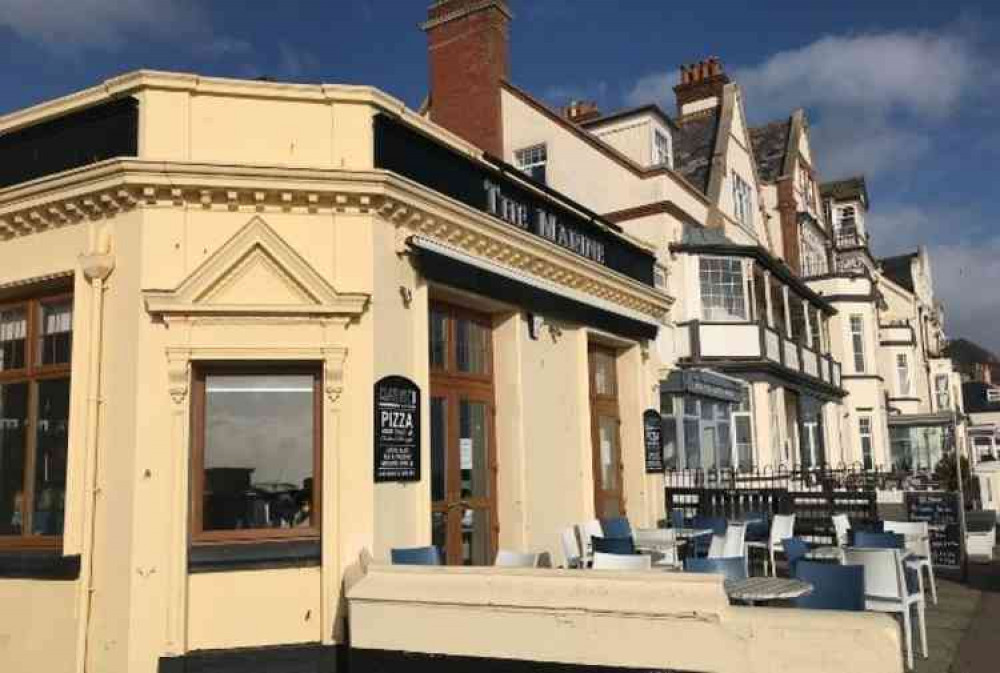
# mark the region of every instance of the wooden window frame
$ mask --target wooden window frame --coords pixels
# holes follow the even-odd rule
[[[38,445],[37,429],[38,409],[38,384],[50,380],[69,379],[72,390],[72,346],[70,354],[70,362],[53,365],[38,365],[41,330],[41,305],[61,302],[69,300],[75,316],[74,294],[70,291],[56,291],[30,295],[0,304],[0,312],[20,308],[24,309],[26,323],[24,365],[21,369],[0,370],[0,385],[26,384],[28,388],[27,410],[28,414],[24,445],[24,468],[22,476],[22,532],[18,535],[0,535],[0,550],[21,549],[53,550],[62,548],[63,535],[45,535],[29,533],[33,527],[35,488],[35,473]]]
[[[432,314],[436,312],[444,313],[446,317],[446,339],[445,368],[430,366],[431,375],[446,377],[450,379],[466,381],[473,384],[478,383],[492,388],[494,379],[494,365],[493,360],[494,354],[492,333],[494,328],[491,317],[487,314],[446,302],[436,301],[431,301],[429,310]],[[490,336],[487,340],[486,349],[484,356],[487,368],[486,372],[482,374],[461,371],[458,367],[457,319],[463,319],[483,327],[489,332]]]
[[[596,516],[601,517],[601,505],[607,494],[616,492],[606,488],[601,477],[599,416],[613,417],[616,421],[616,433],[618,484],[617,493],[620,514],[626,517],[627,507],[624,478],[624,452],[621,440],[621,417],[619,399],[618,353],[615,348],[591,342],[588,346],[588,383],[591,414],[591,456],[593,476],[593,498]],[[597,354],[611,356],[613,364],[613,394],[598,394],[596,384]]]
[[[319,361],[257,361],[192,361],[192,395],[191,420],[189,538],[191,544],[197,546],[221,544],[317,540],[321,538],[322,521],[323,398],[323,363]],[[301,528],[268,528],[206,531],[203,527],[204,469],[206,406],[205,389],[206,375],[313,375],[313,478],[310,527]]]

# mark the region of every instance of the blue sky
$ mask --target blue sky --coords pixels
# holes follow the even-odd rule
[[[1000,141],[1000,44],[1000,2],[872,0],[675,3],[658,0],[509,0],[516,16],[512,29],[512,80],[556,105],[573,97],[596,99],[604,110],[654,100],[673,112],[672,92],[678,64],[714,54],[745,88],[751,122],[763,122],[804,106],[811,120],[816,158],[824,180],[860,172],[868,175],[873,208],[869,223],[877,253],[886,255],[929,246],[939,298],[945,301],[949,334],[969,337],[1000,353],[1000,236],[995,209]],[[105,78],[140,67],[189,71],[212,75],[373,84],[417,106],[426,91],[426,40],[417,27],[430,0],[42,0],[0,0],[0,113],[96,84]]]

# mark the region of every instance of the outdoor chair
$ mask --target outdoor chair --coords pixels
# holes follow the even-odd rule
[[[708,529],[713,530],[715,536],[724,536],[728,525],[727,520],[723,517],[716,517],[699,515],[694,518],[692,522],[692,528],[697,529]],[[706,535],[693,538],[690,543],[692,546],[692,553],[698,557],[705,557],[708,553],[714,536],[710,536]]]
[[[583,557],[584,565],[589,565],[592,559],[593,550],[591,541],[593,537],[603,537],[604,533],[599,521],[596,519],[592,519],[577,525],[577,533],[580,546]]]
[[[750,548],[766,549],[769,561],[765,561],[765,575],[769,567],[771,576],[776,575],[775,558],[776,553],[784,551],[781,541],[794,536],[795,514],[787,515],[778,514],[773,518],[767,542],[747,542],[747,554]]]
[[[678,529],[683,529],[685,526],[685,515],[683,510],[679,509],[673,509],[670,513],[670,517],[671,527]]]
[[[440,552],[436,546],[425,546],[427,547],[405,548],[397,548],[391,549],[390,556],[392,565],[413,565],[436,566],[441,564]]]
[[[892,549],[903,550],[905,547],[905,538],[901,535],[894,533],[875,533],[863,531],[857,531],[854,535],[854,540],[853,547],[877,549]]]
[[[849,532],[851,528],[850,520],[846,514],[836,514],[832,516],[832,522],[834,527],[836,540],[836,546],[843,548],[848,545],[850,536]]]
[[[632,530],[628,519],[624,517],[617,517],[608,519],[601,519],[600,522],[603,533],[603,537],[610,538],[623,538],[632,537]]]
[[[808,582],[813,585],[813,590],[809,595],[794,599],[794,605],[799,608],[833,610],[865,611],[865,579],[863,567],[854,565],[843,565],[803,560],[796,562],[792,576],[797,579]]]
[[[583,560],[579,541],[574,527],[568,527],[562,531],[561,536],[562,549],[567,568],[580,568],[583,564]]]
[[[845,552],[845,565],[859,565],[864,567],[865,595],[866,609],[870,611],[897,613],[902,616],[908,668],[913,669],[913,642],[911,608],[916,606],[922,654],[926,659],[928,654],[925,615],[925,605],[922,592],[910,590],[907,585],[900,550],[894,549],[848,548]]]
[[[996,544],[996,531],[997,517],[994,511],[972,511],[966,513],[966,553],[971,557],[975,557],[979,560],[993,561],[993,550]]]
[[[794,537],[790,537],[780,541],[784,551],[788,568],[788,573],[790,577],[794,577],[797,564],[804,559],[809,550],[808,544],[800,538]]]
[[[923,571],[926,570],[930,587],[933,605],[937,603],[936,583],[931,556],[928,522],[908,522],[886,521],[884,527],[886,531],[899,534],[904,536],[906,547],[911,554],[905,561],[906,566],[919,574],[922,585],[923,577]]]
[[[592,548],[594,553],[628,555],[635,555],[636,553],[634,542],[632,537],[617,538],[605,537],[592,537]]]
[[[540,566],[541,554],[535,553],[524,553],[506,550],[499,550],[496,557],[494,565],[500,567],[534,568]]]
[[[747,524],[746,537],[746,541],[754,541],[763,542],[767,540],[768,536],[768,515],[763,512],[747,512],[740,518]]]
[[[686,572],[712,574],[721,574],[731,580],[739,580],[747,578],[745,557],[734,557],[730,558],[705,559],[697,558],[685,559],[684,568]]]
[[[632,555],[610,554],[595,551],[593,561],[593,569],[598,570],[651,570],[651,557],[646,555]]]

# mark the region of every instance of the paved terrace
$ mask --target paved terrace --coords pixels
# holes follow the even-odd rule
[[[969,583],[962,584],[952,579],[938,578],[939,602],[937,606],[928,604],[927,618],[929,659],[916,658],[915,673],[997,673],[1000,669],[1000,582],[1000,560],[989,564],[979,563],[970,564]]]

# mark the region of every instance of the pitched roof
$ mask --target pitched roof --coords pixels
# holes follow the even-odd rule
[[[867,205],[869,201],[866,183],[864,176],[855,176],[844,179],[824,183],[820,185],[820,192],[823,199],[831,198],[837,201],[858,200],[862,200]]]
[[[902,255],[880,259],[879,262],[883,274],[902,287],[912,292],[914,291],[914,285],[912,273],[912,260],[920,253],[914,252]]]
[[[589,129],[593,127],[597,127],[607,123],[645,114],[651,114],[658,117],[670,128],[676,128],[676,124],[663,110],[659,105],[653,104],[644,104],[639,106],[628,108],[605,114],[579,122],[580,126]]]
[[[993,353],[987,349],[967,339],[960,338],[949,341],[945,349],[945,353],[956,365],[967,365],[989,363],[1000,363],[1000,359]]]
[[[704,194],[707,194],[711,164],[720,117],[719,108],[710,111],[682,118],[677,121],[679,129],[674,138],[674,149],[675,169]]]
[[[751,128],[750,133],[751,142],[760,180],[766,182],[773,182],[782,174],[791,128],[791,117],[781,120],[769,123],[763,126]]]

